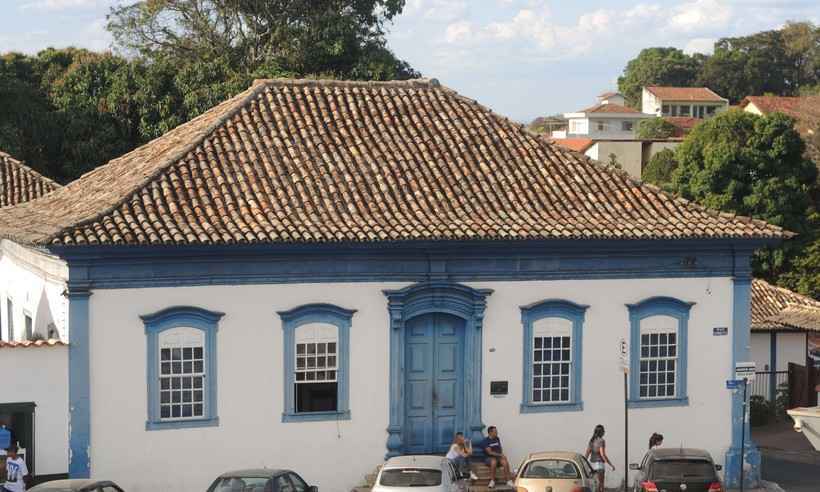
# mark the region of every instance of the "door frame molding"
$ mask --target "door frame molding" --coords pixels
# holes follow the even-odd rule
[[[469,438],[476,442],[482,440],[484,425],[481,418],[482,370],[482,340],[484,313],[486,308],[486,299],[493,291],[489,289],[475,289],[458,283],[446,281],[434,281],[415,284],[401,289],[383,291],[388,300],[388,310],[390,318],[390,374],[389,395],[390,421],[388,431],[386,459],[403,454],[403,430],[405,414],[404,362],[405,354],[405,325],[409,319],[423,314],[442,313],[454,315],[465,321],[464,338],[464,420]]]

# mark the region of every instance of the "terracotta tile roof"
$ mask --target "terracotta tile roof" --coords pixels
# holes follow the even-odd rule
[[[40,174],[8,154],[0,151],[0,207],[11,206],[38,198],[60,187],[60,185]]]
[[[565,139],[551,139],[552,142],[562,147],[582,153],[589,149],[595,142],[594,140],[585,138],[567,138]]]
[[[797,124],[797,129],[804,137],[811,132],[816,131],[820,125],[820,96],[787,97],[779,96],[748,96],[741,101],[739,105],[741,108],[745,108],[751,103],[756,107],[764,114],[768,114],[776,112],[781,112],[795,119]]]
[[[663,100],[678,101],[683,101],[724,102],[727,100],[706,87],[675,87],[653,86],[646,86],[646,90]]]
[[[87,174],[42,199],[0,211],[0,235],[28,244],[215,244],[273,242],[361,242],[422,240],[610,238],[615,239],[741,238],[784,238],[792,234],[765,222],[712,211],[670,195],[553,144],[434,81],[372,82],[258,80],[251,88],[159,138]]]
[[[642,114],[641,112],[633,108],[628,107],[621,105],[610,103],[600,103],[594,106],[577,112],[580,113],[633,113]]]
[[[806,296],[801,295],[786,289],[772,285],[762,280],[754,279],[752,283],[751,318],[751,327],[753,331],[768,331],[776,329],[787,329],[820,331],[820,302]]]
[[[24,341],[0,341],[0,349],[5,348],[38,348],[45,347],[66,346],[69,344],[57,339],[46,339],[48,340]]]

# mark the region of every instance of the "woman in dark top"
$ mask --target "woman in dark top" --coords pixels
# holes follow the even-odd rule
[[[599,485],[598,490],[603,491],[605,480],[605,464],[609,465],[613,471],[615,470],[606,453],[606,446],[604,438],[605,430],[602,425],[597,425],[589,442],[585,455],[589,461],[597,477]]]

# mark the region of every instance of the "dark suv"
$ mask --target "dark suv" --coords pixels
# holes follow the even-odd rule
[[[721,470],[721,465],[715,465],[712,458],[708,452],[701,450],[680,448],[676,449],[664,448],[650,451],[646,454],[641,464],[631,464],[630,469],[638,471],[634,484],[633,492],[725,492],[716,472]]]

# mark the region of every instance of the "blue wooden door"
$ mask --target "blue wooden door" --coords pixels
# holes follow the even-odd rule
[[[404,441],[406,453],[442,453],[448,451],[454,432],[462,430],[463,402],[463,339],[464,323],[462,319],[455,316],[439,313],[434,313],[413,318],[406,323],[405,344],[405,412]]]

